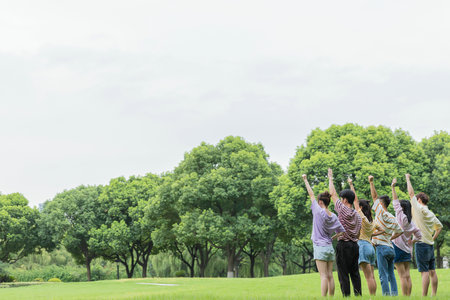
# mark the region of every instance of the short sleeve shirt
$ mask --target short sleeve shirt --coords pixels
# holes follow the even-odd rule
[[[403,231],[397,222],[396,218],[391,214],[389,212],[385,211],[380,202],[380,199],[377,199],[373,204],[372,208],[375,212],[376,217],[375,219],[376,223],[380,226],[381,230],[384,230],[385,232],[379,235],[372,237],[372,242],[376,245],[384,245],[393,248],[392,241],[391,243],[391,238],[394,233],[399,233],[403,232]]]
[[[332,213],[329,216],[326,211],[318,205],[317,201],[313,200],[311,204],[311,208],[313,216],[313,228],[311,238],[314,244],[318,246],[326,246],[332,244],[332,240],[331,238],[334,233],[341,232],[345,231],[345,230],[334,213]]]
[[[438,229],[443,227],[442,223],[439,220],[431,210],[429,210],[428,206],[418,203],[417,198],[414,196],[411,200],[412,212],[412,216],[414,221],[416,225],[420,230],[422,234],[422,237],[420,241],[427,244],[432,245],[434,244],[433,236],[433,232]]]
[[[362,221],[361,218],[355,210],[344,205],[340,199],[338,199],[335,205],[335,209],[338,214],[338,218],[343,227],[344,227],[345,231],[338,239],[344,241],[350,241],[357,242],[359,238],[361,226]]]

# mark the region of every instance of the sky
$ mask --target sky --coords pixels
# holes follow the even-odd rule
[[[185,1],[95,1],[25,1],[3,1],[0,13],[0,191],[4,194],[20,192],[35,206],[54,197],[59,192],[81,185],[107,184],[111,178],[171,171],[183,158],[183,154],[203,142],[214,144],[228,135],[242,136],[249,142],[262,142],[270,157],[286,169],[298,146],[304,144],[311,130],[318,127],[325,129],[332,124],[357,123],[361,125],[381,125],[407,130],[417,142],[439,130],[449,131],[450,93],[450,2],[446,1],[255,1]]]

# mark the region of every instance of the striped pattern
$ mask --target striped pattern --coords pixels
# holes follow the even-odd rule
[[[344,227],[345,231],[338,239],[344,241],[350,241],[357,242],[359,238],[361,226],[362,221],[361,218],[355,210],[346,206],[342,203],[339,198],[336,202],[335,209],[338,214],[338,218],[343,227]]]
[[[384,233],[374,237],[372,237],[372,242],[376,245],[384,245],[393,248],[391,238],[394,233],[399,233],[403,231],[397,222],[396,218],[391,214],[389,212],[385,211],[381,204],[378,198],[374,203],[372,207],[376,214],[375,220],[376,224],[380,227],[380,229],[385,231]]]

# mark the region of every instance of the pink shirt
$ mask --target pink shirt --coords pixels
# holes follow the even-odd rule
[[[408,243],[413,234],[419,241],[422,236],[421,231],[417,228],[411,219],[411,223],[409,223],[406,215],[405,215],[398,199],[393,199],[393,205],[395,210],[397,222],[403,230],[404,233],[400,236],[393,240],[393,243],[399,248],[404,251],[408,253],[412,253],[412,246]]]

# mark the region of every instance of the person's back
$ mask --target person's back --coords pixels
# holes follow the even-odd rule
[[[396,238],[403,233],[394,216],[387,211],[387,209],[390,203],[390,198],[386,195],[378,197],[373,180],[374,180],[373,176],[369,176],[369,179],[371,194],[374,201],[372,208],[375,212],[375,221],[383,232],[379,235],[372,237],[372,241],[376,248],[377,262],[379,272],[379,276],[383,295],[387,295],[398,296],[398,290],[394,272],[394,262],[395,252],[391,240]]]
[[[411,199],[412,213],[413,221],[420,230],[422,234],[422,237],[419,242],[415,244],[415,248],[416,260],[419,272],[421,272],[422,280],[422,295],[427,297],[429,284],[431,278],[432,290],[432,296],[436,296],[438,285],[438,278],[435,269],[434,242],[439,235],[442,229],[442,224],[435,215],[428,207],[429,197],[424,193],[419,193],[415,195],[410,179],[410,174],[406,174],[408,193]]]
[[[336,260],[338,272],[338,276],[343,296],[350,296],[350,277],[352,282],[355,296],[361,295],[361,283],[358,260],[359,254],[359,248],[357,243],[360,232],[362,220],[358,213],[352,208],[355,197],[355,193],[350,190],[344,190],[340,192],[338,196],[335,189],[332,176],[332,171],[330,168],[328,172],[329,182],[329,188],[331,195],[331,197],[335,205],[335,209],[338,214],[338,218],[346,231],[338,238],[338,242],[336,248]]]

